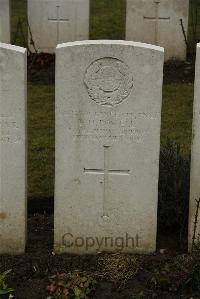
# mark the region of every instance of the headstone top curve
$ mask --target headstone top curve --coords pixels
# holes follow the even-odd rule
[[[118,45],[131,46],[133,47],[144,48],[159,51],[164,53],[164,48],[159,46],[157,46],[150,44],[138,42],[121,40],[83,40],[85,41],[80,41],[70,42],[66,43],[58,44],[56,48],[57,50],[60,49],[68,47],[78,46],[93,45]]]
[[[3,43],[0,42],[0,48],[1,48],[14,51],[19,52],[24,54],[24,52],[25,54],[27,50],[26,48],[13,45],[9,44]]]

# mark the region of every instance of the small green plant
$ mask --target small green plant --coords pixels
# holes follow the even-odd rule
[[[180,282],[182,282],[180,284],[183,288],[190,287],[196,290],[200,291],[200,236],[198,232],[197,228],[199,224],[200,200],[200,199],[195,199],[196,203],[196,210],[194,220],[193,235],[192,240],[191,255],[182,255],[175,257],[174,262],[174,270],[180,273],[179,277],[181,278]]]
[[[94,278],[84,273],[58,273],[58,274],[50,277],[50,285],[48,285],[47,289],[50,294],[50,298],[49,296],[48,299],[86,299],[92,298],[90,296],[93,292],[95,290],[96,280],[92,279]]]
[[[152,285],[156,288],[167,290],[169,290],[171,284],[170,277],[170,265],[168,263],[164,263],[157,268],[155,268],[153,272],[153,276],[151,280]]]
[[[193,232],[191,252],[191,255],[183,255],[175,258],[175,268],[177,268],[180,272],[184,278],[182,285],[184,288],[188,286],[200,291],[200,236],[198,232],[197,228],[199,224],[200,202],[200,199],[195,199],[196,203],[196,209],[194,223]]]
[[[187,224],[189,188],[190,166],[190,161],[189,157],[184,157],[181,152],[181,148],[180,145],[173,142],[169,139],[167,139],[166,144],[161,148],[160,157],[160,167],[159,190],[159,196],[158,221],[159,233],[162,234],[162,232],[168,233],[176,233],[179,237],[178,242],[179,240],[180,244],[183,239],[187,234],[186,230]]]
[[[8,270],[6,271],[1,274],[0,275],[0,296],[3,295],[9,294],[13,292],[14,290],[7,285],[6,280],[8,276],[11,272],[13,270]]]
[[[196,203],[196,209],[194,223],[193,232],[192,243],[192,247],[191,249],[192,253],[196,252],[200,252],[200,234],[198,233],[197,232],[198,223],[200,208],[200,199],[195,199]]]
[[[141,292],[140,293],[133,295],[131,299],[144,299],[145,297],[144,298],[144,294],[145,293]]]
[[[184,289],[189,288],[191,289],[200,291],[200,256],[199,252],[196,252],[191,255],[181,255],[174,258],[173,268],[176,273],[177,273],[177,277],[176,279],[179,284],[179,288]]]

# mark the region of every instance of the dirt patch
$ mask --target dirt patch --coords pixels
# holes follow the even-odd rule
[[[51,84],[51,85],[55,84],[55,54],[41,53],[39,54],[30,54],[28,57],[28,82],[30,82],[33,84],[42,84],[47,85]]]
[[[192,83],[194,80],[195,69],[195,65],[194,61],[184,61],[172,60],[167,62],[166,62],[164,66],[164,84],[177,83]]]
[[[155,269],[161,267],[165,262],[170,261],[173,256],[170,252],[170,248],[168,248],[168,254],[164,255],[159,254],[148,256],[143,256],[119,254],[100,254],[93,256],[78,256],[65,254],[58,256],[53,253],[53,216],[48,214],[40,215],[35,214],[29,217],[28,224],[28,244],[26,254],[19,256],[0,256],[0,273],[7,269],[13,269],[12,273],[9,279],[9,284],[15,291],[15,298],[24,299],[38,299],[47,298],[48,294],[46,290],[48,283],[48,277],[56,273],[69,272],[81,272],[86,271],[97,278],[97,284],[96,289],[92,298],[97,299],[116,298],[133,299],[133,295],[144,294],[136,298],[189,298],[199,298],[194,291],[173,290],[168,286],[168,282],[163,284],[162,288],[157,286],[154,281]],[[172,274],[167,273],[167,277]]]

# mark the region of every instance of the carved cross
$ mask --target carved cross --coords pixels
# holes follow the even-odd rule
[[[109,151],[110,147],[108,146],[104,146],[104,167],[101,169],[90,169],[84,168],[84,173],[94,175],[98,175],[102,174],[104,178],[103,183],[104,192],[103,209],[103,217],[108,217],[107,204],[109,200],[108,195],[108,190],[109,176],[111,175],[115,175],[126,176],[130,175],[130,170],[112,169],[109,168]]]
[[[167,22],[165,21],[170,21],[170,17],[159,17],[159,7],[160,1],[154,1],[155,7],[155,16],[149,16],[151,17],[144,16],[144,20],[149,21],[155,22],[155,41],[154,39],[155,45],[158,45],[158,30],[159,22],[162,21]]]
[[[69,22],[69,19],[67,18],[62,18],[60,15],[60,6],[58,6],[60,5],[56,6],[56,18],[48,18],[48,21],[53,22],[57,23],[56,24],[57,32],[57,43],[59,43],[60,33],[60,23],[67,22]]]

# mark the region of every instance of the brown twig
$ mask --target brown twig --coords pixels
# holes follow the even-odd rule
[[[196,203],[196,210],[194,222],[194,227],[192,241],[192,246],[191,251],[193,252],[195,245],[196,236],[197,230],[198,220],[200,205],[200,197],[197,201],[197,199],[195,199]]]
[[[33,36],[29,22],[27,20],[29,35],[30,33],[30,44],[33,46],[35,53],[38,53],[37,49],[35,45],[35,43],[33,39]],[[31,54],[31,51],[30,52]]]
[[[188,51],[189,49],[189,44],[188,43],[186,34],[185,29],[183,24],[183,20],[181,19],[180,18],[180,23],[182,30],[182,31],[184,38],[187,49]]]

